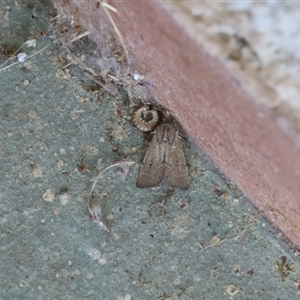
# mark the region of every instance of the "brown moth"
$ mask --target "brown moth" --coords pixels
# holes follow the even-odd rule
[[[189,185],[188,180],[188,173],[182,148],[176,128],[171,124],[160,124],[157,128],[155,133],[150,143],[149,148],[146,153],[136,182],[136,186],[142,188],[147,188],[156,186],[164,180],[171,188],[188,189]]]

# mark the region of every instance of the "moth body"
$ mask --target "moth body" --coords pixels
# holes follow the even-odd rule
[[[171,188],[188,189],[189,185],[188,180],[188,173],[182,148],[176,128],[171,124],[162,124],[158,126],[150,143],[149,148],[146,153],[136,183],[137,187],[144,188],[155,187],[163,181],[165,181]]]

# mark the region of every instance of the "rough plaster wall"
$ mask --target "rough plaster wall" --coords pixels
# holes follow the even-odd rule
[[[196,1],[163,1],[162,3],[181,26],[209,52],[223,62],[242,83],[244,88],[250,93],[257,102],[273,109],[277,115],[279,124],[282,130],[289,132],[295,131],[300,134],[300,103],[299,99],[300,89],[300,56],[299,52],[300,44],[300,38],[298,33],[300,24],[300,7],[298,2],[274,2],[249,0],[249,1],[208,2]]]

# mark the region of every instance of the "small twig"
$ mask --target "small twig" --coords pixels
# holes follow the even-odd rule
[[[113,19],[110,13],[109,9],[117,13],[117,10],[113,7],[105,2],[106,1],[102,1],[100,2],[103,9],[110,21],[114,29],[114,30],[118,37],[126,53],[128,53],[128,51],[124,43],[122,35],[119,29]]]
[[[118,83],[119,79],[118,78],[109,74],[106,75],[115,81],[117,81]]]
[[[69,43],[70,44],[86,36],[90,34],[91,32],[92,31],[89,30],[85,31],[86,32],[80,34],[72,39]]]
[[[103,1],[101,2],[102,6],[108,7],[107,8],[116,13],[118,13],[117,9],[106,2]]]
[[[96,83],[112,95],[114,96],[116,93],[106,85],[104,84],[100,81],[95,78],[96,77],[92,75],[87,72],[83,73],[90,79]],[[80,67],[80,64],[79,65]]]

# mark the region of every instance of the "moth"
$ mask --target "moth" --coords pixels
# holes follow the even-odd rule
[[[176,128],[172,124],[166,123],[158,126],[151,141],[148,149],[146,153],[136,182],[136,186],[142,188],[147,188],[156,186],[163,181],[173,188],[188,189],[189,185],[188,178],[188,173],[182,148]]]

